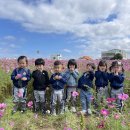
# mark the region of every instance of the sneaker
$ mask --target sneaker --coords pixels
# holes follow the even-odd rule
[[[52,113],[53,116],[56,116],[56,110],[53,110]]]
[[[83,110],[79,112],[82,113],[80,114],[86,115],[86,110]]]
[[[64,110],[61,110],[60,113],[62,116],[64,114]]]
[[[73,108],[72,106],[71,111],[75,113],[76,112],[76,108],[74,106]]]
[[[68,107],[66,106],[65,108],[65,112],[69,111]]]
[[[21,113],[24,113],[26,111],[22,110],[21,109]]]
[[[92,113],[91,109],[88,109],[88,114],[91,115]]]
[[[53,116],[57,116],[56,115],[55,111],[54,113],[52,113]]]

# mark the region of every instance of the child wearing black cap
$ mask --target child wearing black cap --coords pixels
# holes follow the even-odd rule
[[[112,71],[109,76],[109,78],[111,89],[111,96],[112,98],[116,98],[117,99],[116,104],[117,104],[117,108],[121,109],[122,107],[122,102],[119,98],[118,100],[118,94],[123,94],[124,80],[125,78],[123,66],[121,62],[119,61],[116,61],[112,62],[112,63],[111,67]]]

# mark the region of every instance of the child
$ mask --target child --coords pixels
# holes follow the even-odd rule
[[[105,99],[109,97],[108,92],[108,76],[109,76],[107,72],[107,65],[106,61],[102,60],[99,62],[98,69],[95,73],[95,79],[96,77],[95,82],[97,94],[97,97],[98,103],[102,103],[101,102],[105,97]]]
[[[85,71],[79,80],[78,83],[78,87],[80,90],[80,98],[82,107],[82,111],[80,111],[84,114],[86,114],[87,111],[88,114],[92,114],[91,108],[92,92],[91,90],[93,86],[93,82],[92,84],[94,77],[94,71],[95,67],[94,63],[88,63],[86,67],[86,73]]]
[[[52,96],[50,97],[52,97],[51,101],[52,99],[51,104],[51,111],[52,115],[56,115],[56,108],[57,100],[59,101],[60,109],[60,114],[63,114],[64,112],[64,103],[63,99],[64,91],[64,87],[66,83],[66,79],[64,75],[62,73],[62,69],[63,67],[61,62],[59,61],[55,61],[54,64],[54,69],[55,73],[53,74],[52,75],[50,79],[50,83],[52,86],[53,91],[52,92]]]
[[[75,59],[70,59],[68,62],[68,69],[65,73],[66,79],[67,77],[67,81],[66,96],[66,103],[68,104],[70,101],[72,105],[72,112],[76,112],[76,107],[75,109],[76,103],[76,97],[74,97],[72,96],[72,92],[76,91],[77,85],[77,83],[79,75],[77,68],[77,64]]]
[[[28,61],[26,56],[20,56],[17,60],[18,64],[18,68],[14,69],[11,75],[11,79],[13,82],[13,101],[15,105],[14,106],[13,111],[12,115],[13,114],[18,110],[19,104],[20,102],[21,108],[21,113],[23,113],[26,109],[26,99],[27,89],[27,85],[29,81],[31,78],[30,70],[26,68],[28,64]]]
[[[116,98],[117,99],[117,103],[116,101],[117,105],[117,106],[120,110],[122,107],[122,101],[118,99],[118,94],[122,94],[123,93],[124,81],[125,78],[124,71],[122,63],[118,61],[114,61],[113,63],[112,61],[112,66],[111,67],[112,71],[109,76],[109,78],[111,89],[111,96],[112,98]]]
[[[34,94],[35,102],[34,100],[35,104],[34,102],[35,106],[35,112],[39,112],[38,111],[40,107],[38,106],[41,105],[42,113],[45,114],[46,114],[45,98],[45,93],[48,88],[49,83],[49,79],[48,72],[44,70],[45,61],[41,58],[35,60],[35,65],[36,69],[37,70],[33,71],[32,76],[34,80],[33,82]]]

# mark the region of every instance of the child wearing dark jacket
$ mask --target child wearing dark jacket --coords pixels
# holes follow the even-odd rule
[[[82,76],[80,78],[78,82],[78,87],[80,90],[80,98],[82,107],[82,111],[80,111],[84,114],[89,113],[87,114],[92,114],[91,107],[92,94],[92,90],[91,90],[93,86],[94,73],[95,65],[92,63],[88,63],[86,67],[86,72],[84,72]]]
[[[62,72],[63,68],[62,70],[63,67],[61,62],[59,61],[55,61],[54,64],[54,75],[53,73],[50,79],[50,83],[52,87],[51,102],[51,113],[52,115],[56,115],[56,105],[58,100],[59,102],[60,110],[60,114],[63,114],[64,112],[64,98],[63,100],[64,92],[64,87],[66,83],[66,79]]]
[[[13,103],[15,104],[13,108],[12,114],[15,114],[13,113],[17,112],[17,111],[20,106],[21,112],[22,114],[26,109],[26,103],[27,87],[28,83],[31,78],[31,74],[29,69],[27,68],[28,62],[28,61],[26,56],[20,56],[17,60],[18,63],[18,67],[15,69],[13,71],[11,75],[11,79],[13,82]]]
[[[113,61],[115,62],[112,62],[111,69],[112,72],[110,73],[109,78],[111,89],[111,96],[112,98],[116,98],[117,99],[116,102],[117,108],[122,109],[123,105],[122,107],[123,103],[122,105],[122,100],[118,99],[118,94],[123,94],[124,82],[125,77],[124,72],[123,66],[121,62],[117,61]]]
[[[48,72],[44,70],[45,61],[41,58],[39,58],[35,60],[35,65],[36,69],[37,70],[33,71],[32,76],[34,80],[33,83],[34,94],[34,98],[35,112],[38,112],[40,108],[41,105],[42,113],[42,114],[46,114],[46,106],[45,101],[46,103],[45,99],[45,95],[47,88],[48,90],[49,83],[49,79]]]
[[[97,98],[99,105],[101,101],[105,98],[105,99],[109,97],[108,90],[108,84],[109,74],[107,72],[107,65],[106,61],[102,60],[101,60],[98,65],[98,69],[95,73],[95,82],[97,94]]]

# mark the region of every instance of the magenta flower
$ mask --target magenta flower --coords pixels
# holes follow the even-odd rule
[[[6,104],[4,103],[0,103],[0,109],[5,109],[6,108]]]
[[[72,94],[73,97],[75,97],[79,95],[79,93],[75,91],[73,91]]]
[[[9,123],[11,127],[15,127],[14,126],[15,123],[13,121]]]
[[[128,99],[130,97],[128,95],[123,93],[124,94],[118,94],[118,99],[123,100],[124,101]]]
[[[4,128],[0,128],[0,130],[4,130]]]
[[[118,120],[120,117],[120,115],[119,114],[115,114],[114,117],[114,119]]]
[[[33,102],[31,101],[29,101],[27,105],[31,110],[33,107]]]
[[[64,130],[72,130],[72,128],[69,128],[65,127]]]
[[[19,79],[22,78],[22,74],[17,74],[17,76]]]
[[[20,90],[17,95],[19,98],[24,96],[23,95],[23,94]]]
[[[113,103],[112,102],[116,101],[116,98],[108,98],[105,100],[109,103]]]
[[[0,118],[4,117],[3,116],[3,112],[1,110],[0,112]]]
[[[101,121],[97,127],[97,128],[101,129],[99,128],[105,128],[105,121]]]
[[[104,116],[108,116],[109,115],[109,111],[107,109],[103,109],[99,112]]]

